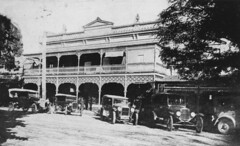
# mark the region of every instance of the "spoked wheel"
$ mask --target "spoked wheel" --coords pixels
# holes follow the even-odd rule
[[[133,125],[138,125],[139,114],[137,113],[135,113],[133,117]]]
[[[33,113],[36,113],[38,111],[37,106],[35,103],[33,103],[31,109]]]
[[[112,119],[111,117],[112,123],[113,124],[117,123],[116,122],[116,112],[114,110],[112,113]]]
[[[66,105],[64,112],[65,116],[66,115],[68,114],[68,110]]]
[[[196,131],[197,133],[201,133],[203,129],[203,121],[202,117],[197,117],[196,122]]]
[[[227,134],[231,131],[229,130],[232,130],[234,126],[232,121],[231,121],[227,119],[221,119],[218,124],[217,126],[218,130],[221,134]]]
[[[14,103],[10,103],[8,107],[8,111],[11,111],[9,112],[14,111]]]
[[[169,117],[167,120],[167,127],[168,131],[172,131],[173,127],[173,118],[174,117],[170,116]]]

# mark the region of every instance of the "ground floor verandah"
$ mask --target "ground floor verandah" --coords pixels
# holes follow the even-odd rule
[[[72,94],[77,96],[82,95],[89,98],[90,96],[90,102],[94,104],[101,104],[101,97],[106,94],[112,94],[117,95],[124,96],[128,97],[130,101],[140,95],[145,91],[151,88],[153,82],[157,81],[161,81],[164,77],[164,76],[157,74],[153,73],[151,74],[122,74],[100,75],[92,75],[76,76],[72,75],[58,76],[46,76],[46,94],[47,98],[51,99],[57,93],[61,93]],[[41,80],[42,82],[41,76],[29,76],[31,77],[26,76],[24,79],[24,88],[30,89],[37,90],[41,93]]]

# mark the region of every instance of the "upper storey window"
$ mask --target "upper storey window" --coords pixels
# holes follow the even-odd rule
[[[121,51],[116,51],[114,52],[107,52],[104,54],[103,61],[103,65],[121,65],[125,64],[125,59],[126,57],[125,52]]]

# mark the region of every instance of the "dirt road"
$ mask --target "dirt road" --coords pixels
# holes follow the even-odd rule
[[[130,124],[122,124],[118,123],[114,125],[104,121],[99,120],[99,117],[94,115],[87,111],[85,111],[82,117],[74,115],[51,114],[41,113],[36,114],[24,113],[21,111],[16,111],[13,113],[8,112],[6,108],[0,108],[0,145],[6,146],[10,145],[23,146],[72,146],[78,145],[85,146],[145,146],[173,145],[184,146],[190,145],[192,146],[205,145],[237,145],[236,141],[234,140],[232,136],[226,136],[218,134],[204,132],[197,134],[194,130],[182,129],[170,132],[161,127],[153,128],[149,128],[145,126],[138,125],[137,127]]]

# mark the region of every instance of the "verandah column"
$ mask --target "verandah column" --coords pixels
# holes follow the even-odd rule
[[[60,58],[61,57],[59,53],[57,55],[57,75],[59,75],[59,70]]]
[[[78,67],[77,72],[78,75],[79,73],[80,60],[81,53],[77,53],[78,58],[77,69]]]
[[[98,105],[102,104],[101,103],[101,89],[102,87],[101,76],[99,76],[99,88],[98,92],[99,94],[98,101]]]

